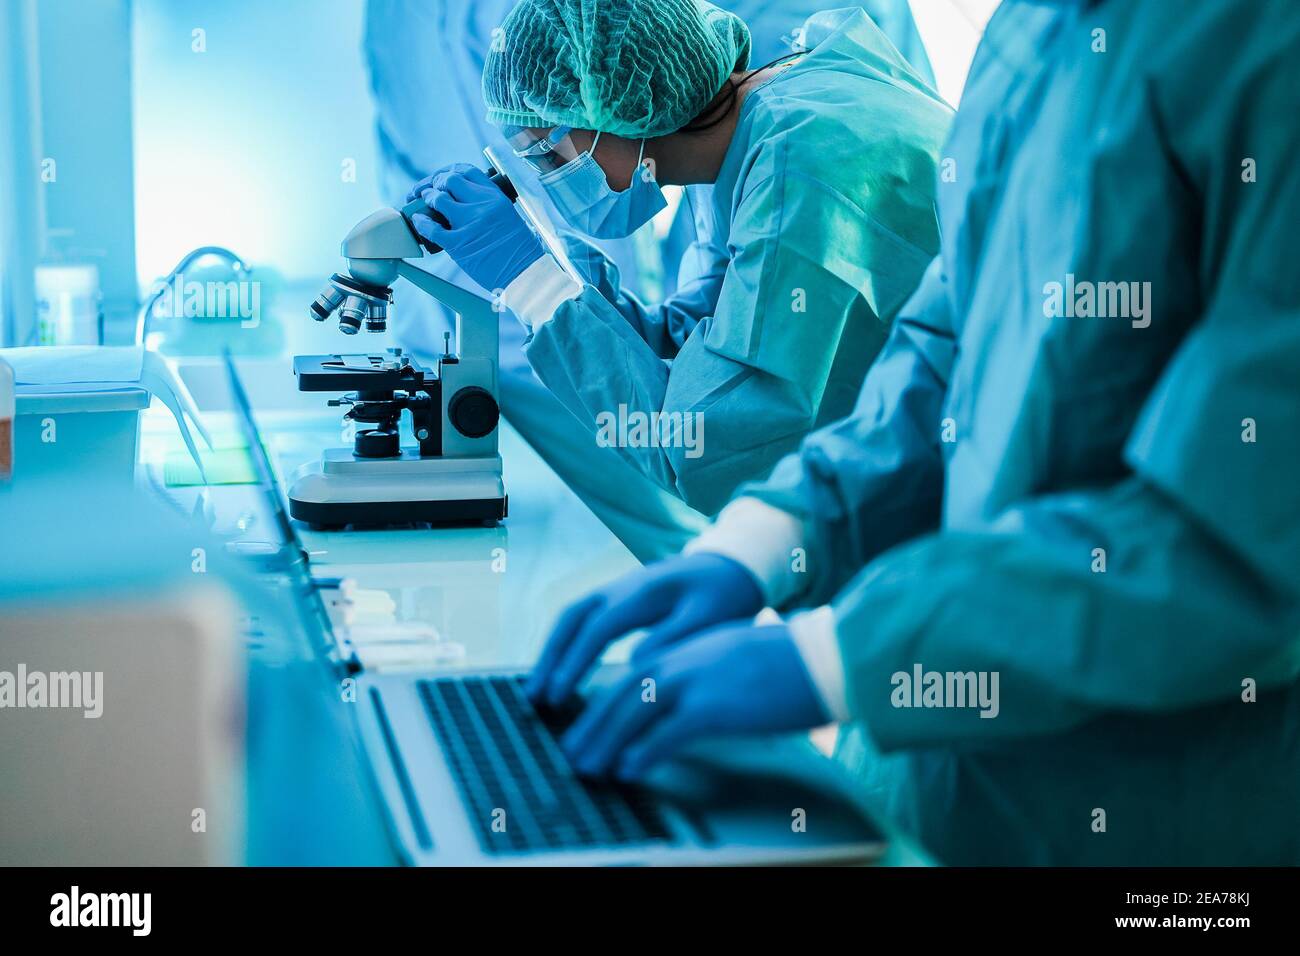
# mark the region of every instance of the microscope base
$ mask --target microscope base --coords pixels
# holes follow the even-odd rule
[[[290,516],[316,526],[387,525],[428,522],[442,524],[475,523],[496,523],[507,516],[507,499],[501,479],[501,457],[420,457],[415,449],[404,449],[400,457],[388,459],[358,459],[347,449],[329,449],[319,461],[306,465],[296,474],[288,492]]]

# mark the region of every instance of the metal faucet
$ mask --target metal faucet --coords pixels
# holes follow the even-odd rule
[[[252,271],[242,258],[227,248],[213,245],[207,245],[195,249],[184,255],[165,277],[155,283],[157,288],[142,304],[137,314],[135,340],[135,344],[143,344],[148,331],[149,322],[154,306],[163,293],[171,284],[175,277],[188,269],[193,262],[206,256],[213,256],[226,260],[231,264],[233,271],[246,274]]]

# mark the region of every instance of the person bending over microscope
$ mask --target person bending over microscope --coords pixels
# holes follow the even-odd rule
[[[467,163],[445,167],[412,188],[432,214],[413,216],[417,231],[444,249],[469,277],[500,299],[530,329],[525,351],[539,378],[574,415],[656,482],[702,512],[715,514],[743,480],[761,477],[809,431],[847,414],[898,309],[917,284],[939,241],[934,206],[937,157],[952,113],[860,9],[818,14],[802,30],[805,51],[750,70],[750,33],[741,18],[699,0],[522,0],[505,19],[503,39],[484,62],[483,91],[489,114],[570,226],[595,238],[626,236],[666,206],[660,184],[712,184],[713,216],[729,261],[653,306],[620,289],[618,271],[592,246],[571,257],[588,282],[577,282],[553,260],[501,192]]]

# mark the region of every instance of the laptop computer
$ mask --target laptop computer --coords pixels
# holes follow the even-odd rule
[[[404,860],[419,865],[671,865],[863,863],[880,856],[885,845],[847,774],[798,735],[704,741],[657,767],[637,786],[582,779],[573,772],[557,741],[579,709],[540,714],[522,692],[523,674],[509,670],[430,671],[355,673],[359,735]],[[232,391],[258,479],[292,567],[319,608],[303,618],[331,626],[318,587],[311,583],[302,547],[233,361],[226,357]],[[603,665],[590,683],[593,690],[618,678],[618,666]],[[321,651],[335,642],[322,634]]]

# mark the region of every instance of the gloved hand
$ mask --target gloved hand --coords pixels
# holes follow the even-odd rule
[[[428,215],[416,214],[411,217],[413,226],[422,237],[441,246],[463,271],[484,289],[494,291],[504,288],[545,252],[542,244],[502,191],[490,181],[483,171],[469,164],[457,163],[444,168],[416,184],[408,195],[407,202],[417,197],[447,222],[447,227]]]
[[[757,614],[765,604],[757,581],[747,569],[733,560],[718,555],[701,553],[650,564],[569,606],[559,617],[525,688],[532,701],[558,707],[564,703],[605,648],[616,639],[640,628],[653,628],[635,651],[636,660],[702,629],[739,617]]]
[[[719,734],[776,732],[808,729],[830,721],[830,716],[785,625],[755,625],[745,622],[732,622],[665,648],[637,662],[628,676],[593,700],[561,739],[561,745],[577,773],[588,776],[615,775],[624,780],[636,779],[655,763],[698,738]],[[654,680],[654,700],[646,700],[643,680]]]

